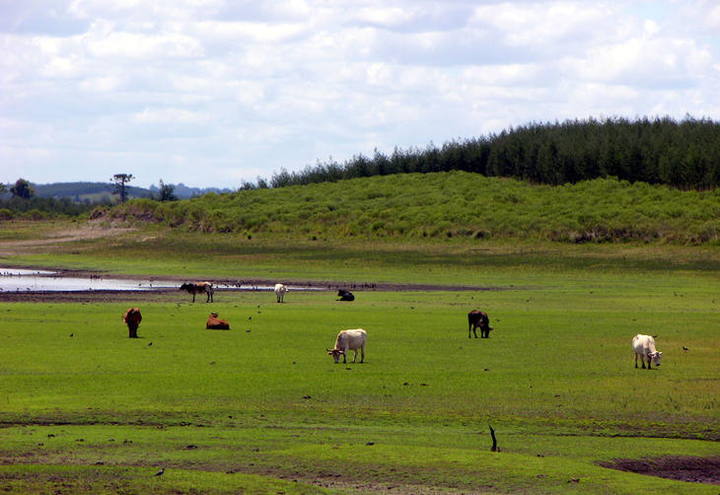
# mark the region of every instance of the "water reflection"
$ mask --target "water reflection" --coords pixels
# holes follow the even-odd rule
[[[73,291],[116,290],[146,290],[174,288],[178,286],[177,282],[156,280],[129,280],[106,278],[101,278],[96,276],[88,277],[71,277],[59,276],[57,272],[37,270],[0,268],[0,290],[8,292]]]
[[[125,279],[103,278],[98,276],[76,277],[60,276],[57,272],[42,270],[5,268],[0,266],[0,292],[33,292],[56,291],[87,291],[110,290],[126,291],[135,290],[143,291],[176,289],[181,285],[179,281],[140,279]],[[240,282],[232,284],[214,284],[216,289],[251,290],[272,290],[273,286],[265,285],[244,284]],[[326,290],[322,287],[312,287],[288,286],[292,290]]]

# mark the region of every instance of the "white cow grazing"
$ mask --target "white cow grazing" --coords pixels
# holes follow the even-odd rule
[[[277,300],[278,304],[284,302],[284,297],[287,292],[288,292],[288,288],[283,284],[278,283],[274,286],[274,290]]]
[[[647,369],[651,369],[651,363],[654,362],[656,366],[660,366],[660,361],[663,353],[656,350],[654,337],[642,334],[638,334],[633,338],[632,343],[633,350],[635,354],[635,368],[637,368],[638,357],[640,357],[642,364],[642,368],[645,369],[645,361],[647,358]]]
[[[343,330],[338,333],[334,349],[327,349],[328,355],[332,356],[336,365],[338,362],[341,355],[343,356],[343,363],[347,363],[346,356],[349,349],[354,351],[353,363],[357,358],[358,348],[361,352],[361,359],[360,363],[364,362],[365,347],[367,339],[367,334],[365,330],[361,329],[351,329],[347,330]]]

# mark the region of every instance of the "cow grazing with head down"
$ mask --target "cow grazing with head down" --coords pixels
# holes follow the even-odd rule
[[[206,325],[206,329],[226,330],[230,330],[230,325],[228,321],[224,320],[218,318],[218,313],[213,312],[209,314],[209,316]]]
[[[476,329],[479,327],[481,331],[481,338],[489,338],[489,332],[494,329],[490,325],[489,317],[484,311],[474,310],[468,313],[468,321],[469,327],[468,334],[468,338],[471,338],[471,332],[477,339],[477,334]]]
[[[129,309],[123,314],[122,319],[126,324],[128,328],[129,334],[129,338],[138,338],[137,330],[142,320],[142,316],[139,308],[135,307]]]
[[[184,283],[180,286],[179,290],[183,290],[193,295],[193,304],[196,298],[196,294],[201,293],[205,293],[207,296],[206,302],[213,302],[214,300],[213,296],[214,292],[213,284],[210,282],[199,282],[195,283]]]
[[[361,359],[360,363],[364,362],[365,347],[367,339],[367,334],[365,330],[361,329],[341,330],[337,335],[335,345],[333,349],[326,349],[328,354],[332,356],[336,365],[339,361],[341,355],[343,358],[343,363],[347,363],[346,356],[349,350],[354,350],[353,364],[356,360],[358,349],[361,353]]]
[[[279,283],[274,286],[274,290],[276,297],[277,302],[280,303],[284,302],[284,297],[287,292],[288,292],[288,287],[283,284]]]
[[[656,367],[659,367],[661,359],[663,353],[656,350],[654,337],[642,334],[637,334],[632,341],[632,347],[635,354],[635,368],[637,368],[638,357],[640,357],[642,364],[642,368],[645,369],[645,362],[647,359],[647,369],[651,369],[651,363],[655,363]]]
[[[337,294],[338,298],[337,301],[353,301],[355,300],[355,296],[349,291],[344,289],[339,289]]]

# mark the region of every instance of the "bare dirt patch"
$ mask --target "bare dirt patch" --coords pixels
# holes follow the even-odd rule
[[[656,458],[634,459],[617,459],[613,461],[600,463],[603,467],[624,471],[682,481],[720,485],[720,456],[708,457],[676,456],[664,456]]]
[[[114,227],[110,228],[97,226],[89,224],[78,228],[63,230],[58,230],[48,234],[45,238],[39,239],[28,239],[8,241],[3,241],[0,245],[0,256],[11,256],[15,254],[26,252],[35,248],[40,248],[50,246],[54,246],[60,243],[64,243],[89,240],[112,237],[132,232],[138,229],[127,227]]]

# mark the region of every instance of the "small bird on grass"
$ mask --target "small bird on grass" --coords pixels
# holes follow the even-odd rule
[[[162,476],[164,474],[165,470],[166,469],[162,468],[152,476]]]

